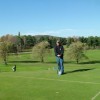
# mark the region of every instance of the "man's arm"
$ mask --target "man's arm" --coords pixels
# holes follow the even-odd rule
[[[65,54],[64,53],[64,47],[62,45],[61,50],[61,55]]]
[[[58,55],[57,51],[57,47],[55,45],[54,49],[55,55],[56,57]]]

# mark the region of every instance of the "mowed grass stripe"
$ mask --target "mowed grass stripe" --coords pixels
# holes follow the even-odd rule
[[[100,90],[94,97],[93,96],[91,100],[96,100],[96,99],[100,94]]]
[[[37,80],[35,79],[40,80],[55,81],[66,82],[74,83],[87,84],[100,85],[100,83],[98,82],[92,82],[80,81],[75,81],[71,80],[73,81],[69,80],[59,79],[55,79],[51,78],[53,79],[48,78],[44,78],[40,77],[42,78],[32,77],[20,76],[12,76],[8,75],[4,77],[8,77],[8,76],[13,78],[17,77],[15,78],[29,78]],[[60,77],[60,76],[59,75],[59,77]]]

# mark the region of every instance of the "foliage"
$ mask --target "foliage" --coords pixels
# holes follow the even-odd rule
[[[76,36],[72,37],[68,37],[64,38],[65,37],[59,37],[47,35],[34,35],[36,36],[28,35],[21,35],[19,31],[18,35],[14,36],[9,34],[6,35],[1,37],[0,40],[3,41],[8,41],[12,43],[12,46],[10,51],[8,52],[15,53],[15,51],[18,52],[20,52],[24,50],[25,49],[31,48],[38,43],[42,42],[43,41],[48,41],[50,45],[50,48],[53,48],[54,47],[57,40],[60,40],[62,44],[62,45],[66,45],[68,47],[74,42],[79,41],[88,45],[89,49],[100,49],[100,37],[96,36],[91,36],[87,37],[81,36],[83,37],[74,37]]]
[[[0,56],[3,60],[6,65],[7,65],[7,59],[9,48],[11,45],[11,43],[9,42],[7,42],[3,41],[5,42],[0,42]]]
[[[78,41],[73,43],[69,46],[68,51],[68,53],[67,54],[70,59],[72,59],[76,60],[76,61],[78,64],[80,59],[81,60],[83,58],[87,58],[84,53],[84,50],[85,44],[82,43]]]
[[[33,47],[32,52],[34,57],[38,57],[41,61],[42,62],[44,62],[44,56],[46,56],[46,54],[50,52],[49,47],[50,46],[48,42],[46,41],[42,41],[44,42],[41,42],[37,44]]]
[[[11,35],[7,34],[7,35],[1,37],[0,40],[1,43],[6,42],[8,45],[9,43],[8,48],[8,52],[11,53],[9,52],[13,53],[17,53],[17,48],[16,44],[17,40],[16,36]]]

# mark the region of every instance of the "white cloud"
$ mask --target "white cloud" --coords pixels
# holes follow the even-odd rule
[[[51,31],[37,32],[28,32],[24,34],[21,35],[50,35],[55,36],[64,37],[77,36],[96,36],[97,35],[98,37],[98,33],[94,30],[91,30],[87,29],[89,30],[83,29],[62,29],[58,30]]]
[[[61,30],[50,31],[38,32],[28,32],[21,35],[49,35],[63,37],[67,37],[69,33],[71,33],[75,30],[71,29],[59,29]]]

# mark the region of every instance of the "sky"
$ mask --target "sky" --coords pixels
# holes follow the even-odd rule
[[[19,31],[21,34],[22,35],[50,35],[62,37],[79,36],[100,36],[100,0],[0,0],[0,36],[2,36],[8,34],[17,35]]]

